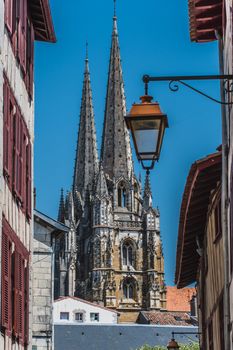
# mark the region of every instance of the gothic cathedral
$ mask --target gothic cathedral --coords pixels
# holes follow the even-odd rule
[[[113,308],[121,313],[122,320],[126,321],[133,320],[140,310],[166,310],[166,289],[164,281],[164,261],[160,236],[160,216],[158,210],[153,208],[149,174],[146,175],[144,190],[142,196],[141,182],[135,177],[129,135],[124,119],[126,112],[126,106],[117,27],[117,18],[114,16],[104,121],[100,161],[98,157],[88,58],[86,58],[76,156],[72,191],[64,199],[62,193],[60,203],[58,219],[70,226],[70,234],[57,246],[55,283],[57,295],[75,295],[81,298],[101,304],[109,308]]]

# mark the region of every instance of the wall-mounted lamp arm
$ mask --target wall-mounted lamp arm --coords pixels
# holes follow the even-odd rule
[[[174,83],[179,83],[185,86],[203,96],[219,104],[224,105],[233,105],[233,102],[227,102],[219,100],[216,99],[203,92],[188,84],[183,81],[191,81],[212,80],[223,80],[228,83],[227,84],[227,88],[225,88],[225,92],[232,92],[232,83],[229,82],[233,80],[233,75],[209,75],[187,76],[169,76],[153,77],[148,75],[144,75],[142,79],[145,85],[145,94],[148,95],[148,86],[149,82],[160,81],[169,81],[169,89],[174,92],[176,92],[179,90],[179,86]]]

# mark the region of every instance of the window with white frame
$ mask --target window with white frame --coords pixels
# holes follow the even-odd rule
[[[83,313],[82,312],[78,312],[76,313],[75,314],[75,321],[79,322],[83,322]]]
[[[90,318],[91,322],[99,322],[99,313],[90,313]]]
[[[60,312],[60,320],[69,320],[69,312]]]

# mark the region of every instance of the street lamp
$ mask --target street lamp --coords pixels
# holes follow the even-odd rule
[[[178,344],[173,337],[169,342],[167,346],[167,349],[170,350],[176,350],[180,348]]]
[[[168,121],[166,115],[162,113],[158,102],[152,102],[153,97],[146,94],[140,98],[142,103],[135,103],[133,104],[129,114],[125,118],[128,129],[131,130],[133,140],[138,160],[142,162],[143,168],[148,170],[153,168],[155,161],[159,160],[160,153],[165,130],[168,126]],[[150,161],[151,165],[146,167],[143,162]]]
[[[174,337],[175,334],[180,335],[195,335],[197,336],[201,334],[200,332],[172,332],[172,338],[169,342],[167,346],[167,349],[170,350],[176,350],[180,348],[180,347],[176,341]]]

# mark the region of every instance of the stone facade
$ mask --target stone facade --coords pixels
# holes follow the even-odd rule
[[[153,208],[149,174],[146,177],[143,195],[141,183],[135,175],[132,158],[129,134],[124,119],[126,112],[126,105],[120,55],[116,17],[114,16],[106,102],[100,163],[98,160],[95,129],[88,63],[86,58],[82,101],[73,186],[67,198],[67,206],[62,196],[60,203],[59,220],[68,223],[72,222],[75,230],[76,248],[76,278],[75,295],[90,301],[94,301],[107,307],[121,312],[120,321],[135,322],[141,309],[154,309],[159,310],[166,309],[166,289],[164,281],[164,261],[160,233],[160,215],[158,210]],[[65,244],[60,250],[60,255],[64,254]],[[73,294],[68,290],[67,295]]]
[[[34,211],[34,229],[33,252],[33,272],[32,287],[33,295],[32,306],[33,304],[32,312],[33,316],[32,329],[32,344],[36,350],[47,350],[52,349],[53,333],[53,308],[52,308],[54,297],[54,276],[55,252],[56,242],[58,242],[70,231],[66,226],[61,224],[41,213],[37,211]]]

